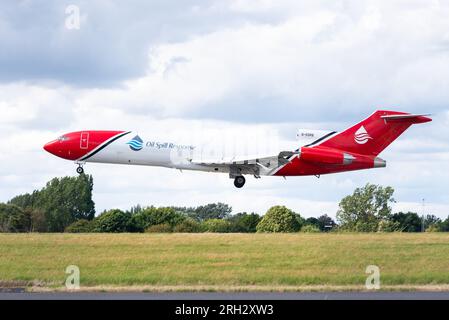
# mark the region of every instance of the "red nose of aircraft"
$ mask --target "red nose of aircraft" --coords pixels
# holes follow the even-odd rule
[[[130,132],[120,131],[79,131],[67,133],[54,140],[47,143],[43,146],[44,150],[56,156],[69,160],[85,160],[84,158],[99,148],[104,148],[108,144],[125,135]]]
[[[53,140],[53,141],[47,143],[43,146],[44,150],[45,150],[50,153],[56,155],[58,155],[58,145],[57,147],[58,142],[57,140]]]
[[[47,143],[43,146],[44,150],[56,156],[63,158],[67,158],[68,147],[66,143],[64,142],[66,141],[65,136],[63,136]]]
[[[71,160],[75,160],[82,155],[76,151],[80,151],[80,132],[74,132],[72,133],[68,133],[61,136],[54,140],[47,143],[43,146],[44,150],[56,156],[66,159]]]
[[[69,160],[75,160],[79,158],[85,154],[89,151],[87,146],[89,133],[87,132],[83,133],[79,132],[72,132],[63,135],[54,140],[46,143],[43,147],[46,151],[56,156]]]

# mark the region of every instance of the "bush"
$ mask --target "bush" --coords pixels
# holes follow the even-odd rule
[[[441,232],[441,228],[437,225],[435,224],[431,225],[424,231],[427,232]]]
[[[388,220],[381,220],[378,224],[378,232],[394,232],[401,231],[401,226],[399,222],[395,222]]]
[[[257,232],[297,232],[301,227],[298,221],[297,216],[293,211],[289,209],[284,206],[272,206],[267,212],[263,218],[257,226]]]
[[[321,231],[318,226],[310,224],[303,226],[300,231],[306,233],[317,233],[321,232]]]
[[[183,221],[174,227],[173,231],[175,232],[184,233],[197,233],[202,231],[201,226],[201,224],[191,218],[188,218]]]
[[[148,229],[149,226],[164,224],[168,224],[173,227],[181,222],[187,218],[181,213],[177,212],[172,208],[167,208],[163,207],[159,208],[153,207],[147,207],[132,216],[132,224],[136,231],[142,231]]]
[[[82,219],[75,222],[68,226],[65,230],[66,233],[88,233],[93,232],[95,227],[93,221],[91,221],[84,219]]]
[[[129,231],[131,224],[131,215],[122,211],[118,209],[114,209],[107,211],[103,212],[100,216],[95,219],[95,232],[124,232]]]
[[[378,230],[379,221],[373,218],[374,219],[367,219],[364,221],[357,221],[353,227],[351,227],[348,225],[343,225],[341,226],[341,230],[345,230],[353,232],[377,232]]]
[[[172,232],[172,227],[170,224],[166,223],[162,224],[160,224],[149,226],[145,231],[145,232],[152,233],[168,233]]]
[[[248,214],[245,212],[241,213],[238,213],[232,216],[231,216],[227,219],[231,224],[232,233],[233,232],[238,232],[249,233],[256,232],[256,228],[258,224],[261,220],[262,219],[258,214],[254,213]]]
[[[231,224],[229,221],[221,219],[211,219],[204,221],[202,224],[202,229],[206,232],[224,233],[228,233],[231,232]]]
[[[318,229],[320,226],[320,224],[318,219],[314,217],[310,217],[306,219],[305,220],[303,226],[307,225],[316,226]],[[302,232],[302,229],[301,230]]]

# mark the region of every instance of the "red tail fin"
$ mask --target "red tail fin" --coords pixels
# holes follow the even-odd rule
[[[376,111],[368,118],[340,133],[333,135],[329,138],[314,145],[318,145],[333,148],[341,150],[360,154],[376,156],[404,132],[408,128],[413,124],[422,123],[431,121],[432,120],[424,115],[415,115],[401,112],[391,111]]]

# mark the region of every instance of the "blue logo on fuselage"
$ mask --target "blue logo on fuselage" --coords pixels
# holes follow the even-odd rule
[[[142,149],[143,147],[143,141],[137,134],[133,139],[126,143],[130,146],[130,149],[134,151],[138,151]]]

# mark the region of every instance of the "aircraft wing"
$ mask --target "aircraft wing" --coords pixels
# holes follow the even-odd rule
[[[189,161],[193,164],[214,167],[218,166],[223,167],[229,167],[231,173],[235,170],[243,173],[259,175],[261,173],[267,175],[273,172],[281,166],[291,161],[292,157],[298,154],[298,152],[290,151],[283,151],[276,155],[243,156],[238,156],[218,158],[201,158],[197,159],[193,158]]]

